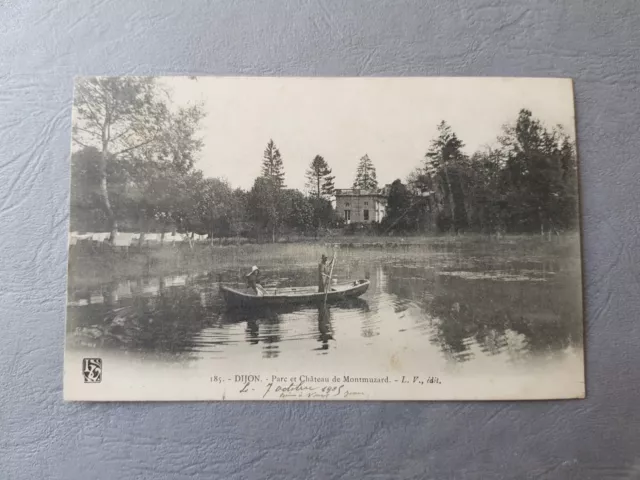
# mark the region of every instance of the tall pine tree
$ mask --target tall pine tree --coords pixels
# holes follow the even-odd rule
[[[263,155],[262,177],[271,179],[276,187],[280,189],[284,188],[284,169],[281,155],[272,138],[267,145]]]
[[[463,172],[466,158],[462,151],[463,143],[456,135],[448,124],[443,121],[438,125],[438,136],[431,142],[431,146],[425,157],[425,170],[437,179],[442,195],[448,221],[442,223],[443,227],[446,223],[457,232],[466,227],[468,222],[463,187]]]
[[[334,176],[331,175],[332,172],[324,158],[318,154],[312,161],[306,173],[307,185],[306,184],[308,190],[313,197],[318,198],[328,197],[332,195],[334,190]]]
[[[366,153],[360,160],[357,170],[356,177],[353,184],[353,189],[374,190],[378,188],[378,184],[376,176],[376,168]]]

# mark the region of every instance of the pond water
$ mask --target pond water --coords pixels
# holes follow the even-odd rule
[[[581,352],[583,337],[579,257],[520,253],[517,249],[508,254],[470,250],[420,251],[413,255],[395,256],[363,249],[342,250],[333,273],[338,284],[366,277],[371,283],[367,293],[358,299],[332,305],[325,310],[315,307],[279,308],[250,313],[228,310],[219,292],[219,285],[241,285],[242,274],[254,264],[250,258],[242,265],[156,277],[119,278],[93,289],[70,282],[68,302],[67,347],[121,351],[171,362],[194,362],[226,360],[242,365],[266,361],[278,366],[324,361],[329,365],[339,365],[356,357],[361,364],[374,364],[394,351],[405,352],[394,360],[418,368],[426,363],[451,370],[471,364],[484,369],[489,364],[528,366],[540,361],[552,361]],[[305,265],[296,266],[286,261],[261,262],[263,285],[279,287],[313,285],[316,281],[316,267],[311,258]]]

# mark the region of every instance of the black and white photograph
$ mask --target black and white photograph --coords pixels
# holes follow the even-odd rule
[[[579,181],[572,79],[561,78],[435,77],[127,77],[78,77],[75,82],[72,127],[68,281],[65,344],[64,399],[71,401],[183,401],[248,400],[293,401],[438,400],[523,400],[585,398]]]

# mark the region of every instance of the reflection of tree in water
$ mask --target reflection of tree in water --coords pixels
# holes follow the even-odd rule
[[[394,313],[400,313],[410,308],[413,304],[421,302],[427,297],[431,297],[434,286],[434,273],[433,269],[423,267],[411,266],[388,265],[383,268],[387,277],[387,288],[388,292],[395,295],[394,303]]]
[[[257,345],[259,342],[259,324],[257,319],[253,318],[249,318],[247,321],[246,336],[248,342],[253,345]]]
[[[575,290],[575,280],[558,275],[553,281],[533,282],[519,281],[515,282],[436,276],[426,270],[421,274],[405,267],[386,267],[389,271],[389,292],[412,300],[422,308],[426,314],[425,318],[432,343],[439,345],[442,351],[459,361],[466,361],[473,357],[469,348],[476,342],[484,353],[495,355],[509,349],[515,354],[540,354],[560,351],[570,346],[578,347],[582,345],[582,324],[579,297]],[[524,338],[522,345],[512,345],[514,333]]]
[[[387,276],[387,285],[389,292],[394,294],[399,297],[399,300],[421,300],[425,293],[432,291],[434,284],[434,275],[433,270],[423,267],[388,265],[383,268]]]
[[[281,316],[288,313],[294,313],[302,307],[288,307],[284,306],[279,308],[263,309],[253,311],[231,310],[225,314],[228,321],[237,322],[246,322],[245,337],[249,344],[256,345],[260,343],[264,343],[263,352],[263,358],[275,358],[280,354],[279,345],[282,340],[281,326],[282,320]],[[319,350],[329,350],[329,340],[333,340],[333,330],[331,322],[331,312],[329,306],[318,305],[317,310],[317,338],[320,345]],[[349,300],[348,302],[339,305],[354,308],[362,308],[362,304],[367,305],[364,301]]]
[[[435,338],[442,346],[455,345],[461,350],[465,338],[473,338],[487,353],[496,354],[502,352],[509,344],[509,330],[524,336],[524,348],[529,355],[561,351],[570,346],[582,346],[579,300],[573,291],[575,284],[567,279],[555,282],[502,282],[448,278],[442,280],[442,286],[445,291],[424,308],[440,321],[436,323]]]
[[[118,299],[112,286],[106,287],[104,304],[69,308],[73,327],[71,341],[81,345],[90,345],[128,350],[151,351],[172,353],[190,351],[194,348],[194,336],[210,323],[211,318],[201,304],[200,292],[190,287],[175,287],[165,288],[163,279],[159,283],[157,296],[147,296],[140,295],[125,299]]]
[[[267,359],[270,358],[277,358],[280,352],[279,349],[279,344],[281,341],[280,327],[281,323],[276,312],[268,311],[266,315],[262,319],[261,323],[263,331],[262,337],[263,347],[263,358]]]
[[[247,342],[253,345],[263,344],[263,358],[277,358],[279,355],[279,344],[282,340],[281,331],[281,322],[280,315],[284,312],[281,310],[265,308],[253,310],[229,309],[224,314],[225,321],[231,323],[246,322],[245,334],[245,338]]]
[[[379,319],[371,310],[367,304],[367,308],[361,309],[363,315],[361,335],[365,338],[370,338],[379,335]],[[381,268],[376,268],[374,277],[372,276],[369,270],[365,268],[364,277],[371,282],[369,289],[369,291],[375,292],[380,286],[384,285],[383,273]],[[374,296],[373,303],[373,310],[377,310],[377,303]]]
[[[318,333],[319,331],[318,339],[321,344],[321,350],[328,350],[329,346],[329,340],[333,340],[333,331],[331,323],[331,314],[330,310],[328,306],[322,305],[318,307]]]

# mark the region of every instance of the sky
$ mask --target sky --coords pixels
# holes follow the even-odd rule
[[[445,120],[465,144],[464,150],[469,154],[487,145],[495,145],[504,124],[514,122],[521,108],[527,108],[548,127],[561,124],[569,135],[575,139],[575,119],[572,81],[568,79],[516,78],[412,77],[392,78],[200,77],[196,81],[183,77],[165,77],[160,80],[173,92],[173,101],[178,105],[202,103],[206,114],[200,133],[205,145],[195,166],[207,176],[225,178],[234,187],[249,189],[260,172],[264,149],[271,138],[282,154],[286,187],[304,190],[305,172],[315,155],[322,155],[333,170],[336,188],[351,188],[359,159],[366,153],[375,164],[379,185],[388,184],[398,178],[404,180],[410,172],[420,165],[441,120]]]

